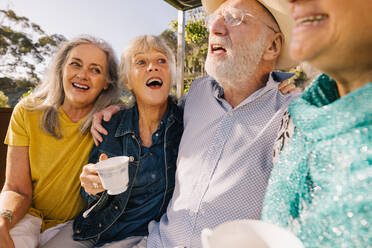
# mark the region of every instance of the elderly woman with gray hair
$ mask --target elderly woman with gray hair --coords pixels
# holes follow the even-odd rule
[[[79,177],[83,165],[87,163],[93,140],[89,131],[93,114],[112,103],[118,98],[117,75],[117,62],[111,47],[103,41],[92,37],[79,37],[63,44],[57,53],[52,65],[49,76],[27,97],[18,103],[13,112],[5,142],[8,146],[6,174],[6,180],[0,196],[0,247],[37,247],[42,244],[72,219],[84,208],[85,204],[80,195],[80,186]]]
[[[135,103],[130,104],[123,110],[114,115],[110,121],[103,124],[108,133],[98,147],[93,148],[88,162],[95,163],[104,158],[124,155],[129,157],[129,178],[128,189],[124,192],[117,195],[110,195],[103,188],[96,170],[92,164],[85,165],[81,176],[81,183],[84,188],[82,194],[88,205],[88,211],[81,212],[75,220],[72,228],[67,226],[45,247],[55,247],[63,241],[64,247],[134,247],[148,232],[148,223],[152,220],[159,220],[166,209],[174,188],[176,165],[179,144],[183,130],[182,111],[169,96],[175,65],[173,54],[164,42],[158,37],[150,35],[144,35],[133,39],[123,52],[120,68],[120,78],[135,97]],[[75,241],[71,240],[72,234]]]

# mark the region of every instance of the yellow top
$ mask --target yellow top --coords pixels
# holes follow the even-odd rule
[[[15,108],[13,112],[5,140],[5,144],[16,146],[29,146],[29,157],[33,192],[32,203],[29,213],[42,219],[43,223],[42,230],[43,230],[72,219],[86,206],[80,195],[80,181],[79,176],[84,165],[87,164],[89,154],[93,144],[93,140],[90,134],[80,134],[79,127],[82,121],[81,119],[78,123],[71,122],[60,106],[58,114],[63,138],[57,139],[43,131],[40,127],[42,112],[25,110],[19,103]]]

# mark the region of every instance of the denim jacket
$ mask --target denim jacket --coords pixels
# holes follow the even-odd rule
[[[148,234],[147,225],[152,220],[159,220],[162,215],[166,210],[169,201],[172,195],[175,183],[175,179],[176,163],[179,143],[183,132],[183,126],[182,111],[179,107],[169,100],[166,123],[163,127],[165,128],[164,135],[164,173],[162,175],[164,180],[151,180],[151,172],[146,171],[139,172],[141,151],[140,139],[136,134],[135,130],[138,120],[137,107],[120,111],[120,112],[112,117],[112,120],[103,124],[108,132],[108,136],[104,136],[103,141],[99,146],[92,149],[89,160],[90,163],[96,163],[99,159],[100,154],[104,153],[111,157],[124,155],[129,157],[129,178],[128,189],[123,193],[116,195],[109,195],[106,190],[102,194],[94,196],[87,194],[82,187],[82,195],[85,201],[87,201],[89,210],[83,216],[84,210],[76,217],[73,226],[73,238],[76,240],[96,239],[96,245],[100,246],[106,243],[124,239],[130,236],[140,236]],[[146,205],[147,201],[153,200],[155,192],[159,199],[158,200],[155,207]],[[167,189],[161,193],[159,198],[159,193],[160,188]],[[165,183],[167,185],[159,185],[159,182]]]

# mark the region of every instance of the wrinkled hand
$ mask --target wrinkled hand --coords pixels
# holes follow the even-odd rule
[[[15,248],[14,242],[13,241],[10,235],[8,230],[7,225],[5,222],[9,221],[8,220],[3,218],[0,218],[0,248]]]
[[[95,145],[98,146],[101,141],[102,143],[102,136],[101,134],[107,135],[108,134],[106,129],[102,126],[102,122],[103,120],[107,122],[111,119],[112,115],[116,114],[119,110],[120,111],[123,106],[121,105],[112,105],[98,112],[93,115],[91,130],[91,133],[93,137]]]
[[[292,84],[290,80],[286,80],[282,82],[278,85],[278,90],[280,90],[280,91],[283,95],[296,92],[301,92],[301,90],[297,88],[296,87],[294,83],[293,82]]]
[[[86,193],[93,195],[95,195],[99,193],[104,191],[101,181],[95,168],[94,167],[95,164],[88,164],[83,167],[82,172],[80,175],[81,186],[83,187]],[[107,155],[105,154],[101,154],[99,160],[100,161],[108,159]]]

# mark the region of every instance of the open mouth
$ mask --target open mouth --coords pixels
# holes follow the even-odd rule
[[[212,43],[211,48],[212,53],[217,54],[227,53],[226,52],[226,48],[223,46],[219,44],[213,44]]]
[[[327,19],[328,19],[329,16],[326,14],[317,14],[319,15],[314,15],[301,18],[297,19],[296,20],[296,24],[297,26],[302,25],[302,26],[315,25]]]
[[[88,90],[90,87],[89,86],[76,83],[72,83],[73,87],[84,90]]]
[[[152,89],[157,89],[162,87],[163,83],[163,81],[159,78],[151,78],[146,82],[146,86],[151,88]]]

